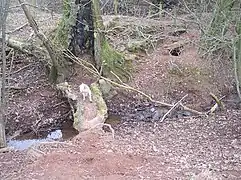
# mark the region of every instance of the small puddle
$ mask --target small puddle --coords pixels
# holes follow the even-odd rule
[[[67,140],[77,135],[78,133],[72,126],[72,122],[65,122],[60,129],[55,130],[48,133],[48,132],[42,134],[41,137],[39,137],[32,133],[27,133],[17,137],[16,139],[8,141],[8,146],[15,148],[17,150],[25,150],[29,148],[31,146],[37,143],[44,142],[56,141],[63,140]]]
[[[42,134],[40,135],[42,136],[37,136],[34,134],[32,132],[21,135],[14,139],[8,141],[8,146],[15,148],[17,150],[25,150],[29,148],[31,146],[37,143],[46,142],[63,140],[67,140],[77,135],[78,133],[79,132],[72,127],[72,122],[70,121],[66,121],[62,126],[61,128],[50,132],[46,132]],[[110,114],[106,121],[106,123],[110,124],[112,126],[118,125],[121,121],[121,117],[117,115]]]
[[[29,139],[27,140],[11,140],[7,143],[8,145],[8,146],[12,147],[17,150],[25,150],[29,148],[31,146],[37,143],[44,142],[48,142],[48,140],[46,139]]]

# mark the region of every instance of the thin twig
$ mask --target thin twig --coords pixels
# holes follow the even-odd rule
[[[165,113],[160,122],[163,122],[167,116],[169,114],[180,104],[182,100],[188,96],[188,94],[185,95],[185,96],[181,98],[178,102],[171,107],[171,109],[170,109]]]
[[[13,30],[6,33],[7,34],[11,34],[16,32],[20,30],[29,24],[27,23],[26,23],[22,25]]]
[[[15,74],[21,71],[26,68],[27,68],[33,64],[29,64],[21,68],[16,71],[12,72],[11,75]]]
[[[113,71],[110,71],[110,73],[114,75],[119,81],[119,82],[123,84],[123,82],[120,78],[120,77],[116,75]]]

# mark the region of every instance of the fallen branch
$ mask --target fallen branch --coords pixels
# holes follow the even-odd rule
[[[110,83],[119,87],[125,89],[136,92],[147,98],[148,100],[161,106],[168,107],[174,107],[172,106],[174,105],[163,102],[154,100],[152,97],[139,90],[132,87],[124,83],[120,84],[100,75],[98,71],[92,64],[85,61],[81,60],[73,55],[71,52],[67,52],[69,53],[64,53],[66,57],[70,58],[72,61],[82,66],[83,67],[95,76],[101,79],[103,79]],[[207,113],[200,112],[196,110],[195,110],[183,105],[181,102],[180,105],[184,110],[189,111],[195,114],[201,115],[205,115]]]
[[[22,3],[19,5],[9,7],[9,9],[13,9],[21,7],[21,5],[24,5],[35,8],[36,9],[37,9],[48,12],[52,14],[53,14],[53,10],[51,10],[45,7],[42,7],[38,6],[28,3],[24,2],[26,3]]]
[[[11,86],[6,86],[6,89],[10,89],[19,90],[27,89],[29,87],[25,87]]]
[[[25,69],[26,68],[27,68],[33,64],[29,64],[21,68],[16,71],[10,73],[10,75],[16,74],[17,73]]]
[[[160,122],[163,122],[169,113],[170,114],[179,104],[180,106],[181,101],[187,97],[188,95],[187,93],[185,96],[180,99],[177,103],[172,106],[172,108],[165,113]]]
[[[6,33],[7,34],[11,34],[16,32],[20,30],[28,25],[28,23],[26,23],[22,25],[13,30]]]
[[[24,42],[14,39],[9,36],[6,35],[6,44],[10,47],[17,50],[22,52],[23,53],[33,56],[38,57],[38,59],[42,59],[41,58],[42,56],[43,60],[46,55],[46,51],[42,48],[31,43]],[[0,41],[2,41],[2,37],[0,35]],[[40,55],[41,57],[39,57]]]
[[[220,101],[226,96],[224,96],[219,99],[216,97],[218,96],[216,96],[212,93],[210,93],[211,96],[214,100],[216,102],[206,114],[208,114],[212,113],[217,110],[218,107],[223,108],[224,108],[224,104]]]

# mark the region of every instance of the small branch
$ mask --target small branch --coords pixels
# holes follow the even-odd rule
[[[22,25],[13,30],[6,33],[7,34],[11,34],[16,32],[20,30],[29,24],[27,23],[26,23]]]
[[[184,109],[183,110],[191,112],[198,115],[206,115],[206,113],[197,111],[197,110],[192,109],[186,106],[181,103],[180,102],[180,106]]]
[[[222,108],[224,108],[224,106],[221,100],[226,96],[223,96],[223,97],[219,99],[217,96],[212,93],[210,93],[210,95],[218,105]]]
[[[33,64],[29,64],[21,68],[16,71],[10,73],[10,75],[16,74],[17,73],[25,69],[26,68],[27,68]]]
[[[223,108],[224,108],[224,104],[220,101],[226,96],[224,96],[219,99],[216,97],[218,96],[216,96],[212,93],[210,93],[210,95],[214,100],[216,102],[206,114],[208,114],[212,113],[217,110],[218,107]]]
[[[182,100],[188,96],[188,94],[185,95],[185,96],[180,99],[177,103],[173,105],[171,109],[166,112],[168,113],[165,113],[165,114],[162,118],[160,122],[163,122],[167,116],[169,114],[180,104]]]

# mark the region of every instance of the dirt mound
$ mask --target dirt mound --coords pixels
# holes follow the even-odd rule
[[[52,179],[100,179],[136,179],[137,173],[137,169],[145,162],[145,158],[130,154],[117,153],[112,150],[111,145],[113,141],[110,136],[100,133],[94,133],[88,132],[87,134],[83,133],[74,138],[73,143],[44,143],[36,147],[32,147],[31,152],[29,149],[27,160],[32,163],[23,168],[22,166],[21,173],[18,177],[20,179],[46,179],[50,177]],[[4,179],[12,179],[14,175],[13,173],[11,177],[7,177],[8,173],[3,170],[1,176]],[[5,160],[9,156],[0,156]],[[5,164],[3,160],[1,164]],[[19,165],[22,162],[18,162]]]

